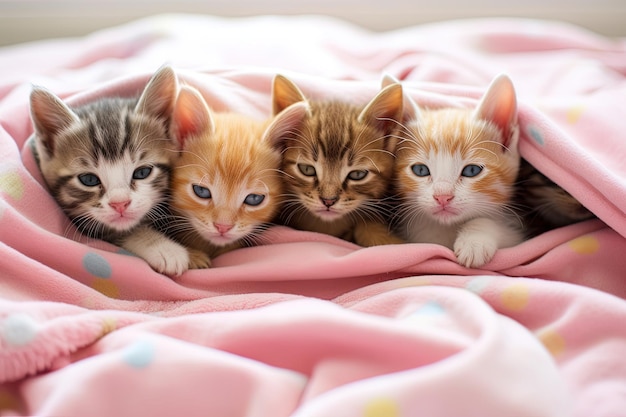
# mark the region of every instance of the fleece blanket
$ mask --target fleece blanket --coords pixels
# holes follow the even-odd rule
[[[559,22],[495,19],[445,22],[378,33],[320,16],[262,17],[230,20],[207,16],[171,15],[152,17],[76,39],[49,40],[0,49],[0,414],[51,416],[319,416],[390,417],[423,416],[626,417],[626,165],[626,39],[611,39]],[[215,110],[233,110],[261,117],[269,116],[271,79],[277,72],[289,76],[311,97],[341,97],[365,104],[378,90],[383,73],[402,79],[407,93],[424,106],[473,106],[495,74],[507,72],[518,89],[522,155],[594,212],[599,218],[552,231],[500,252],[479,271],[460,267],[451,251],[438,245],[410,244],[363,248],[328,236],[277,227],[269,231],[263,246],[237,250],[216,258],[213,269],[188,271],[176,281],[152,271],[145,262],[105,242],[86,239],[75,232],[47,191],[26,143],[32,132],[27,101],[32,84],[43,85],[74,104],[109,95],[130,95],[139,92],[153,72],[166,62],[174,66],[183,82],[198,88]]]

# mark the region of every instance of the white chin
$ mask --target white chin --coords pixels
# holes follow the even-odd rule
[[[331,222],[336,220],[342,217],[344,215],[335,211],[322,210],[318,210],[313,213],[320,219],[324,221]]]

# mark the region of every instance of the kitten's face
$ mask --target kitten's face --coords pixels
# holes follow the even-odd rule
[[[170,162],[177,149],[173,140],[169,139],[167,122],[175,101],[177,85],[174,72],[168,66],[155,73],[138,100],[129,99],[107,98],[71,110],[60,99],[44,89],[36,88],[31,95],[31,111],[36,133],[36,146],[41,171],[53,195],[68,216],[82,232],[92,237],[105,237],[111,234],[127,232],[136,226],[162,202],[167,198]]]
[[[273,84],[273,108],[275,113],[295,103],[306,103],[308,110],[303,122],[281,141],[283,152],[282,170],[285,174],[288,191],[287,211],[293,217],[308,215],[325,222],[331,222],[351,216],[356,219],[376,214],[378,201],[385,196],[393,172],[395,140],[393,136],[402,114],[402,87],[396,83],[385,87],[364,107],[338,101],[309,101],[295,84],[283,76],[277,75]]]
[[[390,150],[389,140],[379,129],[358,120],[359,111],[348,105],[334,102],[327,103],[311,103],[311,113],[305,120],[297,136],[286,141],[282,167],[286,175],[290,200],[287,207],[303,207],[311,214],[324,221],[333,221],[361,209],[367,211],[367,204],[383,197],[392,174],[394,157]],[[298,215],[297,208],[294,208],[294,216]]]
[[[111,118],[106,122],[113,135],[105,133],[104,129],[93,127],[102,123],[93,112],[82,112],[80,121],[57,137],[54,158],[41,157],[41,168],[52,193],[71,219],[91,237],[111,229],[120,233],[133,228],[158,204],[164,201],[167,195],[169,175],[169,159],[175,152],[171,141],[167,139],[163,124],[131,114],[127,117]],[[116,133],[128,131],[128,140]],[[95,112],[115,110],[103,106]]]
[[[399,144],[397,152],[397,190],[403,202],[403,207],[413,216],[424,216],[444,225],[458,224],[473,218],[494,215],[510,200],[519,164],[519,158],[516,150],[506,151],[501,142],[501,133],[495,126],[473,117],[470,111],[459,109],[449,109],[423,113],[419,121],[407,125],[410,133],[406,139]]]
[[[278,208],[282,192],[282,184],[279,173],[280,153],[271,147],[270,142],[262,140],[266,124],[236,114],[221,114],[215,113],[213,117],[214,128],[209,128],[194,137],[187,140],[183,151],[174,166],[172,185],[173,200],[172,206],[178,214],[184,216],[196,232],[206,240],[217,246],[224,246],[249,236],[274,217]]]

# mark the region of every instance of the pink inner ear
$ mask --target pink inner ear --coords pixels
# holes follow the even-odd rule
[[[493,81],[489,89],[485,94],[476,112],[476,116],[484,120],[494,123],[502,130],[504,142],[505,146],[511,134],[512,126],[517,123],[517,104],[516,93],[510,80],[505,76],[500,76]]]
[[[185,143],[188,138],[210,128],[212,125],[209,111],[204,100],[197,91],[188,88],[181,88],[173,114],[173,132],[181,148],[185,148]]]

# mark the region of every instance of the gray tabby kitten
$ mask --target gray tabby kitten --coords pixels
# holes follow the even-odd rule
[[[170,119],[176,105],[178,90],[177,78],[172,68],[163,66],[150,80],[139,98],[103,98],[88,104],[71,108],[55,95],[40,87],[35,87],[30,95],[31,115],[35,132],[35,153],[42,173],[51,193],[74,225],[84,234],[92,238],[102,239],[120,246],[144,259],[156,271],[172,276],[180,275],[190,267],[199,267],[209,261],[199,254],[190,252],[158,230],[156,224],[168,215],[169,183],[172,159],[179,149],[169,130]]]

